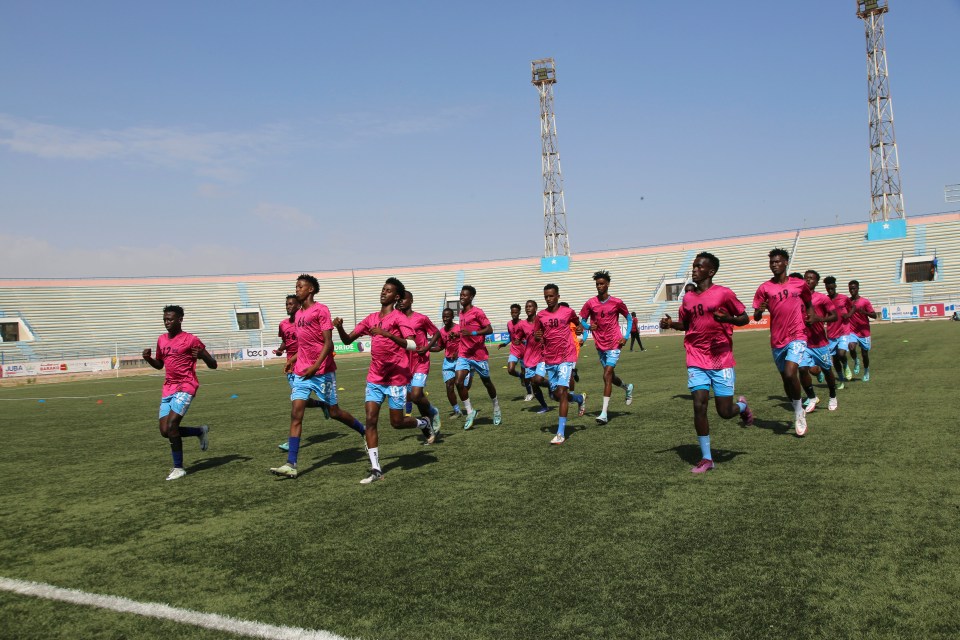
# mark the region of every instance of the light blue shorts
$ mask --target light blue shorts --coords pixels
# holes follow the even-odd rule
[[[785,370],[785,365],[786,361],[797,363],[798,365],[802,362],[804,354],[806,350],[806,341],[794,340],[784,347],[772,349],[773,358],[778,369],[781,373]]]
[[[844,335],[837,338],[828,338],[828,349],[831,356],[837,355],[838,351],[841,350],[846,351],[848,347],[848,335]]]
[[[415,373],[412,377],[409,387],[419,387],[424,388],[426,383],[428,374],[424,373]]]
[[[729,397],[734,395],[735,379],[735,373],[733,368],[728,368],[716,370],[705,369],[697,367],[688,367],[688,387],[691,392],[701,390],[706,390],[713,389],[715,397]]]
[[[569,387],[570,380],[575,363],[571,362],[565,362],[557,364],[549,364],[545,365],[546,373],[550,391],[553,392],[559,386]]]
[[[511,354],[508,357],[508,363],[512,363],[520,362],[522,367],[522,363],[520,360],[520,358],[515,355]]]
[[[295,375],[292,373],[287,373],[286,376],[288,383],[292,392],[294,385]]]
[[[169,396],[162,397],[159,414],[159,418],[163,418],[168,415],[171,411],[181,416],[185,416],[194,397],[186,392],[177,392]]]
[[[330,406],[338,405],[336,377],[335,371],[327,373],[315,375],[308,379],[295,375],[292,386],[291,401],[296,400],[306,400],[310,398],[311,393],[314,393],[320,401]]]
[[[546,378],[546,366],[543,361],[532,367],[524,365],[525,374],[524,375],[525,379],[531,379],[536,376],[540,376],[542,378]]]
[[[375,402],[381,405],[384,399],[389,399],[389,409],[403,410],[406,400],[407,389],[405,385],[388,386],[375,384],[368,382],[366,386],[365,402]]]
[[[445,358],[442,367],[442,377],[445,384],[450,381],[456,379],[456,373],[455,366],[458,359],[449,359]],[[469,388],[471,379],[472,374],[468,373],[464,380],[464,385]]]
[[[455,369],[457,371],[462,371],[475,372],[481,377],[486,379],[490,378],[489,363],[487,360],[476,360],[464,358],[458,358],[456,362]]]
[[[859,336],[855,334],[850,334],[847,336],[848,342],[848,346],[856,344],[859,344],[862,349],[868,351],[871,349],[871,336],[863,337]]]
[[[598,349],[597,351],[599,360],[602,367],[615,367],[621,354],[621,349],[613,349],[605,351]]]
[[[456,359],[444,358],[442,366],[442,376],[445,383],[450,380],[455,379],[456,375],[455,371]]]
[[[801,367],[820,367],[824,372],[832,368],[832,359],[829,350],[829,346],[817,347],[810,347],[808,346],[805,351],[804,357],[800,364]]]

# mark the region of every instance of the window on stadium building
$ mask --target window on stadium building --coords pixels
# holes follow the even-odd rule
[[[682,278],[672,278],[670,279],[664,279],[654,297],[655,301],[675,301],[680,299],[682,292],[687,280]]]
[[[930,281],[936,280],[938,264],[935,257],[904,258],[902,276],[902,282],[907,283]]]
[[[263,325],[261,313],[259,308],[252,308],[250,309],[236,309],[236,319],[239,330],[258,330],[262,329]]]
[[[0,324],[0,341],[5,342],[16,342],[20,341],[20,327],[19,322],[5,322]]]

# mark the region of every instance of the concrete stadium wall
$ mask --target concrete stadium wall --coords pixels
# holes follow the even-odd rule
[[[379,292],[386,277],[397,276],[416,295],[414,308],[438,320],[445,298],[455,299],[464,283],[478,288],[475,304],[484,309],[497,331],[504,331],[511,303],[533,299],[542,305],[542,287],[550,281],[559,285],[562,297],[576,310],[595,293],[592,273],[603,268],[612,272],[611,294],[623,299],[644,323],[657,320],[665,311],[674,314],[678,303],[659,301],[655,297],[664,279],[686,279],[693,256],[704,249],[720,257],[721,267],[714,281],[732,288],[749,309],[756,286],[768,278],[767,253],[772,247],[783,247],[792,253],[791,270],[817,269],[822,276],[835,275],[841,283],[853,278],[860,279],[862,293],[878,307],[883,304],[951,300],[960,296],[960,212],[910,218],[906,239],[867,242],[865,223],[573,255],[569,273],[541,274],[539,257],[473,263],[319,272],[320,300],[351,329],[364,316],[379,309]],[[260,306],[264,321],[263,343],[275,345],[276,327],[284,316],[284,297],[293,291],[297,273],[220,276],[38,280],[0,280],[0,316],[21,317],[36,338],[29,342],[0,343],[0,358],[3,362],[119,353],[126,356],[154,346],[162,327],[162,307],[177,303],[186,309],[184,329],[200,336],[211,347],[221,349],[260,346],[260,333],[238,331],[234,308]],[[905,284],[899,280],[904,258],[936,254],[940,266],[933,282]]]

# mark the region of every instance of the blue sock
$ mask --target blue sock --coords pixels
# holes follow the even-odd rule
[[[704,436],[697,436],[698,441],[700,446],[703,459],[712,460],[712,456],[710,448],[710,435]]]
[[[358,420],[355,417],[353,425],[351,425],[351,428],[358,432],[361,435],[365,435],[365,425]]]
[[[737,402],[736,404],[739,409],[740,414],[741,413],[746,410],[747,406],[747,404],[742,402]]]
[[[559,424],[557,434],[561,436],[565,436],[565,432],[566,418],[561,416],[559,419]]]
[[[179,427],[179,432],[181,435],[181,437],[199,437],[203,431],[198,427],[184,427]]]
[[[300,443],[300,437],[296,437],[290,436],[288,439],[288,463],[292,465],[296,465],[297,461]]]
[[[579,404],[583,404],[583,397],[581,394],[571,393],[570,392],[569,399]]]
[[[179,451],[172,451],[173,462],[173,466],[177,468],[183,468],[183,453],[182,449]]]

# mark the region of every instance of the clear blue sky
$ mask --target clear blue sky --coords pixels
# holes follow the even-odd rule
[[[869,217],[867,97],[864,30],[852,0],[701,2],[321,2],[55,2],[3,0],[0,4],[0,277],[249,273],[405,265],[541,255],[543,233],[537,92],[529,82],[529,61],[550,55],[557,60],[556,114],[572,251],[580,252],[865,220]],[[886,20],[888,60],[905,199],[908,216],[960,209],[944,202],[943,186],[960,182],[960,0],[892,1]]]

